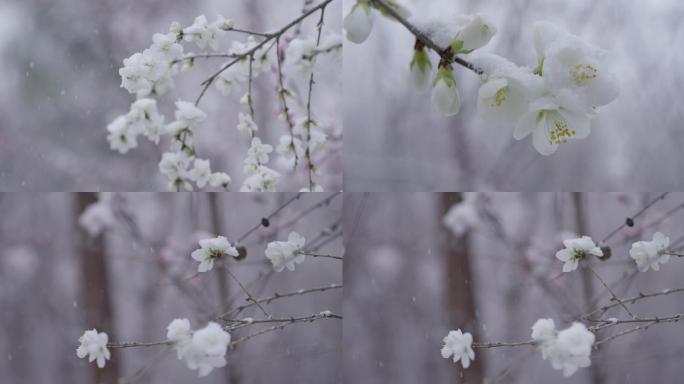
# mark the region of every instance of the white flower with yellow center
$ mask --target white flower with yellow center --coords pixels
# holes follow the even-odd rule
[[[564,262],[563,268],[563,272],[570,272],[577,269],[579,261],[590,254],[601,257],[603,256],[603,251],[594,242],[589,236],[583,236],[580,238],[563,240],[564,248],[556,253],[556,258]]]
[[[486,45],[496,33],[497,29],[482,15],[459,15],[456,20],[456,24],[460,26],[461,29],[451,43],[451,48],[454,53],[469,53]]]
[[[590,135],[590,120],[585,114],[577,113],[561,107],[557,100],[552,97],[546,96],[531,102],[529,111],[521,117],[514,130],[514,138],[519,141],[531,134],[534,148],[541,154],[546,156],[555,152],[560,144],[567,144],[569,140],[584,139]]]

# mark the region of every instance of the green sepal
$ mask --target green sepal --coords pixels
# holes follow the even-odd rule
[[[433,87],[440,81],[444,81],[446,85],[450,88],[456,85],[456,82],[451,69],[443,67],[440,67],[433,81]]]
[[[413,58],[410,64],[410,69],[417,65],[420,71],[424,73],[425,72],[432,69],[432,64],[426,51],[421,49],[422,50],[415,50]]]
[[[462,50],[464,45],[464,41],[457,38],[456,38],[452,41],[452,42],[450,46],[452,53],[455,54],[461,53]]]
[[[537,67],[535,68],[533,73],[540,76],[543,76],[543,69],[545,58],[540,58],[538,61]]]

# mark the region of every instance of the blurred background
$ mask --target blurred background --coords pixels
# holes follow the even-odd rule
[[[341,194],[306,194],[296,199],[294,194],[156,194],[138,193],[109,195],[61,194],[0,194],[0,323],[0,375],[4,383],[114,383],[118,377],[122,383],[224,383],[238,384],[280,382],[285,372],[289,382],[338,383],[341,379],[341,320],[329,319],[290,325],[284,329],[257,336],[227,352],[227,366],[201,379],[176,358],[176,353],[162,346],[142,348],[112,348],[112,358],[102,370],[75,355],[78,339],[85,330],[94,328],[108,333],[110,342],[151,342],[165,340],[167,325],[175,318],[188,317],[194,329],[200,328],[219,313],[246,303],[246,296],[222,268],[197,276],[197,263],[190,256],[200,239],[223,234],[233,243],[254,226],[259,227],[241,242],[248,253],[244,260],[228,260],[228,267],[256,298],[342,283],[341,261],[309,257],[294,270],[275,273],[264,253],[267,242],[287,239],[289,231],[296,231],[307,239],[307,248],[334,255],[342,255],[341,234]],[[331,289],[277,300],[265,307],[275,317],[304,317],[327,310],[341,315],[342,289]],[[232,332],[233,341],[271,324],[255,325]],[[265,316],[252,306],[238,317],[261,319]],[[266,227],[258,226],[263,217],[267,217],[281,208]],[[83,212],[94,204],[98,208],[84,217]]]
[[[531,327],[538,318],[553,318],[558,328],[563,329],[592,309],[609,302],[610,296],[599,282],[584,268],[563,275],[562,263],[553,256],[562,247],[562,240],[575,237],[577,233],[591,236],[597,243],[660,195],[635,193],[575,194],[538,193],[448,194],[411,193],[377,194],[345,194],[344,232],[346,249],[344,314],[344,372],[346,381],[352,383],[572,383],[675,383],[684,375],[681,359],[684,329],[681,323],[656,324],[648,329],[617,338],[592,351],[592,367],[580,369],[567,380],[541,357],[541,352],[530,346],[507,348],[475,349],[476,359],[468,370],[461,370],[460,365],[441,357],[442,340],[450,330],[459,328],[472,333],[475,342],[509,342],[530,340]],[[602,244],[611,248],[612,256],[604,261],[593,258],[587,262],[621,298],[682,287],[684,260],[674,257],[658,271],[639,273],[628,252],[632,242],[651,239],[656,230],[670,236],[672,249],[682,249],[684,218],[684,194],[667,194],[634,220],[634,227],[623,227]],[[639,301],[630,308],[641,317],[672,315],[684,311],[684,295],[680,292]],[[454,215],[448,227],[443,223],[444,215],[456,204],[468,204],[471,208]],[[622,326],[597,332],[597,340],[632,327]],[[613,308],[600,318],[629,318],[620,308]]]
[[[684,140],[680,125],[684,115],[676,98],[684,84],[684,51],[675,48],[684,45],[684,3],[674,0],[629,1],[551,0],[401,0],[416,15],[424,16],[442,13],[482,13],[489,16],[498,30],[496,37],[480,51],[499,54],[520,65],[531,66],[537,64],[532,38],[532,22],[547,20],[610,52],[609,61],[621,84],[620,98],[602,109],[592,123],[591,137],[562,146],[554,155],[543,157],[534,150],[530,138],[516,142],[512,136],[513,125],[496,125],[483,121],[475,109],[479,79],[472,72],[456,66],[462,105],[460,115],[444,118],[433,111],[429,93],[418,93],[411,86],[409,69],[415,39],[402,25],[376,15],[372,33],[365,43],[358,45],[344,41],[344,122],[348,129],[344,148],[345,188],[351,191],[483,191],[550,191],[679,190],[684,186],[681,171],[684,161],[681,151]],[[347,13],[355,1],[345,0],[343,11]]]
[[[171,21],[178,21],[184,26],[190,25],[196,16],[204,13],[211,22],[220,14],[235,21],[235,26],[263,32],[277,29],[299,16],[307,0],[278,1],[274,0],[206,0],[194,1],[172,0],[109,0],[96,2],[81,0],[7,0],[0,4],[0,70],[3,74],[0,91],[0,190],[63,191],[167,191],[168,180],[158,172],[161,150],[145,139],[139,141],[139,147],[123,155],[109,149],[106,127],[116,117],[127,112],[135,97],[122,88],[118,71],[124,59],[150,46],[154,32],[167,32]],[[200,106],[210,116],[197,131],[196,140],[199,156],[211,159],[212,169],[229,173],[233,178],[233,190],[238,190],[243,179],[242,168],[250,141],[237,132],[238,112],[246,109],[237,102],[242,95],[222,96],[212,85]],[[340,92],[340,58],[333,55],[321,55],[313,103],[314,116],[329,127],[329,132],[341,133]],[[287,127],[277,116],[275,72],[271,69],[255,80],[256,120],[262,140],[275,146]],[[213,61],[199,60],[193,70],[175,77],[177,87],[159,97],[158,106],[168,122],[172,121],[175,100],[195,100],[201,89],[200,84],[224,62],[218,59]],[[329,190],[339,190],[341,186],[340,142],[332,141],[328,143],[333,152],[320,167],[327,176],[316,180]],[[327,8],[324,32],[340,32],[341,1],[335,1]],[[295,73],[284,81],[300,98],[307,94],[308,77]],[[306,174],[283,177],[279,191],[297,191],[305,184]],[[318,17],[313,15],[302,24],[302,37],[313,35]],[[243,34],[227,33],[220,45],[226,51],[233,39],[245,40]],[[199,51],[195,45],[186,44],[185,51]],[[294,108],[300,117],[301,105]]]

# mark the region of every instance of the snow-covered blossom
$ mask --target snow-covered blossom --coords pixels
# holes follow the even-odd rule
[[[207,48],[207,46],[214,50],[218,49],[217,37],[218,37],[224,32],[221,28],[227,21],[230,26],[230,22],[222,18],[214,23],[209,24],[205,15],[201,15],[196,17],[192,25],[183,29],[183,37],[185,41],[195,43],[201,49]]]
[[[221,187],[225,189],[228,189],[232,181],[231,177],[227,174],[223,172],[212,173],[209,177],[209,184],[213,187]]]
[[[639,241],[632,244],[629,252],[631,257],[636,262],[638,270],[645,273],[650,268],[656,271],[660,269],[660,264],[663,264],[669,261],[670,255],[665,253],[670,241],[669,237],[657,231],[653,236],[652,241]]]
[[[112,150],[116,150],[123,154],[127,153],[131,149],[137,147],[137,137],[138,133],[133,129],[131,127],[129,122],[125,116],[119,116],[107,126],[107,131],[109,132],[107,139]]]
[[[239,122],[237,126],[237,129],[239,132],[249,136],[253,136],[258,130],[258,126],[253,120],[251,115],[247,113],[239,112],[238,115]]]
[[[451,68],[445,67],[440,67],[434,80],[431,101],[436,110],[446,116],[451,116],[457,114],[460,110],[460,95]]]
[[[250,171],[247,178],[243,182],[240,191],[245,192],[274,192],[276,184],[281,175],[276,171],[271,169],[264,165],[259,165]]]
[[[578,262],[589,254],[601,257],[603,256],[603,251],[594,242],[590,236],[582,236],[581,238],[569,239],[563,241],[565,248],[560,250],[556,254],[556,258],[564,262],[563,269],[562,267],[563,272],[570,272],[576,270],[578,266]]]
[[[170,341],[175,343],[185,341],[190,339],[192,335],[191,325],[187,317],[182,319],[174,319],[167,327],[167,339]]]
[[[143,133],[148,139],[158,145],[164,124],[164,118],[157,110],[157,104],[155,99],[148,98],[144,98],[136,101],[132,104],[129,112],[126,116],[129,122],[131,129],[135,132]]]
[[[238,257],[238,250],[223,236],[219,236],[211,239],[205,239],[198,241],[201,248],[192,252],[191,257],[200,263],[198,267],[198,272],[207,272],[213,268],[215,260],[222,258],[225,255],[229,255],[234,257]]]
[[[86,230],[91,237],[98,236],[104,230],[113,226],[115,222],[115,218],[111,203],[111,196],[108,194],[102,194],[101,192],[98,202],[92,204],[87,207],[78,219],[80,226]]]
[[[536,342],[542,353],[542,357],[545,361],[549,357],[550,353],[554,350],[556,342],[556,335],[555,324],[553,320],[549,318],[538,319],[532,327],[532,332],[531,337]]]
[[[97,333],[99,332],[95,329],[85,331],[83,335],[78,340],[80,344],[76,351],[77,356],[82,359],[88,356],[89,362],[96,361],[99,368],[103,368],[107,362],[111,357],[110,351],[107,347],[108,339],[107,333],[103,332]]]
[[[271,262],[275,271],[279,272],[283,271],[285,267],[291,271],[295,270],[295,265],[303,262],[306,256],[301,252],[305,244],[305,238],[295,232],[291,232],[288,237],[288,241],[275,241],[268,244],[265,253],[266,256]]]
[[[174,60],[179,59],[183,54],[183,49],[182,45],[178,44],[177,39],[177,34],[173,33],[161,34],[163,33],[155,33],[153,36],[153,43],[151,49],[162,54],[164,58],[170,62]]]
[[[480,54],[473,62],[488,73],[487,79],[480,88],[478,94],[477,107],[480,114],[487,119],[499,122],[506,122],[517,121],[529,111],[531,102],[539,97],[544,89],[543,79],[533,74],[529,69],[519,67],[506,59],[492,54]]]
[[[486,45],[498,30],[482,15],[460,15],[456,18],[455,23],[459,30],[451,43],[451,48],[454,53],[469,53]]]
[[[535,44],[540,60],[539,71],[542,75],[563,107],[577,112],[592,113],[594,108],[608,104],[618,96],[619,90],[618,81],[614,74],[610,72],[606,63],[607,52],[583,41],[578,37],[563,31],[546,22],[541,22],[534,25]]]
[[[417,91],[425,91],[429,89],[432,69],[432,64],[425,48],[421,47],[420,49],[415,49],[413,58],[410,64],[410,67],[412,82]]]
[[[359,44],[363,43],[369,35],[372,29],[374,18],[371,8],[367,0],[359,0],[352,8],[349,14],[345,16],[343,22],[346,33],[346,36],[349,41]]]
[[[448,358],[452,356],[454,364],[460,360],[463,368],[469,368],[471,360],[475,360],[475,355],[472,346],[473,339],[471,334],[467,332],[463,334],[460,328],[456,330],[451,330],[446,337],[443,338],[444,345],[441,350],[441,354],[443,358]]]
[[[271,145],[262,143],[258,137],[253,137],[250,147],[248,151],[247,158],[254,162],[258,164],[263,164],[268,163],[269,159],[269,153],[273,152],[273,148]]]
[[[178,100],[175,104],[177,109],[175,115],[176,120],[184,123],[189,126],[194,126],[201,122],[205,120],[206,116],[207,116],[205,112],[196,107],[194,103],[182,100]]]
[[[302,143],[300,139],[292,136],[288,135],[281,135],[278,146],[276,148],[276,152],[285,158],[292,160],[294,166],[295,156],[304,156],[304,148]]]
[[[304,144],[307,140],[307,136],[310,136],[308,144],[311,151],[317,151],[323,147],[327,140],[327,136],[320,126],[319,122],[317,120],[306,117],[302,117],[295,120],[293,130],[293,134],[299,136]]]
[[[199,159],[198,158],[194,160],[194,166],[192,170],[190,170],[189,175],[190,179],[196,183],[199,188],[203,188],[209,181],[212,175],[209,160]]]
[[[474,227],[479,223],[479,217],[476,205],[473,201],[467,199],[452,206],[448,211],[443,218],[443,224],[451,230],[454,235],[458,237],[461,236]]]
[[[302,188],[298,191],[301,192],[324,192],[324,190],[322,186],[321,185],[314,182],[313,184],[313,188],[307,187]]]
[[[227,348],[231,341],[231,336],[218,324],[214,322],[210,322],[203,328],[192,332],[188,319],[174,319],[167,328],[167,339],[172,342],[173,347],[176,351],[179,360],[184,360],[188,368],[192,370],[197,370],[200,377],[206,376],[215,368],[219,368],[226,365],[225,355],[227,351]]]
[[[552,365],[555,369],[560,370],[562,369],[564,377],[569,377],[580,368],[587,367],[591,365],[590,355],[592,346],[595,340],[595,335],[591,332],[581,323],[575,322],[568,328],[559,332],[556,339],[556,346],[554,351],[550,354]]]
[[[168,177],[170,181],[170,187],[173,189],[177,189],[192,190],[192,185],[186,180],[190,179],[188,168],[193,158],[183,151],[176,152],[166,152],[162,154],[162,158],[159,164],[160,172]]]
[[[556,332],[554,323],[552,319],[540,319],[532,326],[532,339],[535,341],[542,352],[542,358],[545,360],[549,359],[554,369],[563,371],[564,378],[572,375],[578,368],[587,367],[591,365],[590,355],[592,346],[595,340],[595,335],[586,328],[582,323],[576,322],[566,329]]]
[[[546,156],[554,153],[560,144],[565,144],[570,140],[584,139],[590,135],[590,121],[587,115],[569,110],[562,107],[556,98],[548,96],[537,99],[532,102],[528,111],[518,122],[514,131],[514,138],[519,141],[531,134],[534,148],[541,154]]]
[[[291,41],[288,46],[285,56],[288,63],[294,66],[301,71],[306,73],[311,71],[315,63],[316,39],[312,36],[304,38],[298,38]]]

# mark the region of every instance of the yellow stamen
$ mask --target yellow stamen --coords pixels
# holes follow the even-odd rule
[[[582,85],[588,81],[597,77],[598,70],[591,65],[585,64],[576,64],[574,68],[569,71],[576,85]]]

